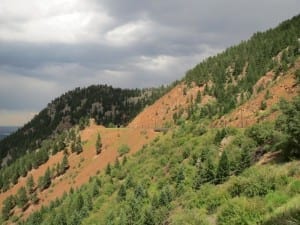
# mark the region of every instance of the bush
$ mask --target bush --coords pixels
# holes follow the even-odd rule
[[[230,193],[232,197],[239,196],[243,195],[249,197],[264,196],[270,192],[275,190],[278,188],[287,184],[287,176],[280,174],[276,174],[272,172],[272,168],[263,168],[252,168],[244,172],[241,177],[235,178],[231,183],[228,188],[228,192]]]
[[[256,141],[257,144],[260,145],[268,143],[269,144],[273,142],[275,134],[274,133],[274,124],[267,122],[262,123],[256,124],[251,127],[246,129],[245,134],[249,137]]]
[[[296,180],[292,182],[289,187],[289,191],[293,194],[300,194],[300,180]]]
[[[262,218],[262,216],[265,210],[262,202],[255,200],[256,199],[251,200],[244,198],[236,198],[227,202],[222,208],[217,218],[218,225],[241,225],[256,224],[260,222]]]
[[[120,156],[122,156],[126,154],[130,151],[130,148],[128,147],[129,146],[124,144],[122,145],[118,148],[118,152]]]
[[[206,222],[205,216],[205,212],[199,211],[198,209],[195,209],[191,210],[183,210],[175,213],[170,216],[170,225],[181,225],[185,224],[194,225],[207,225],[209,224],[207,220]]]
[[[284,204],[289,200],[289,196],[287,194],[280,192],[276,191],[274,192],[268,193],[265,198],[266,202],[266,205],[269,210],[272,211],[278,207]]]
[[[283,211],[285,212],[278,213],[277,215],[273,216],[262,223],[264,225],[273,225],[277,224],[284,225],[296,225],[300,224],[300,208],[298,207],[294,208],[293,208]]]
[[[230,197],[226,191],[227,190],[222,190],[218,188],[217,187],[217,186],[210,184],[206,184],[202,185],[199,191],[197,208],[198,207],[199,208],[205,207],[207,210],[209,215],[215,213],[218,207],[226,202],[229,197]]]

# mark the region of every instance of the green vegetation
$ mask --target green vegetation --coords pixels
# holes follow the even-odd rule
[[[100,154],[102,150],[102,143],[100,133],[98,133],[97,136],[96,145],[95,143],[96,150],[96,154]]]
[[[300,15],[264,33],[255,34],[252,39],[229,49],[215,57],[211,57],[188,72],[185,79],[188,84],[194,81],[200,86],[209,80],[213,82],[212,86],[205,85],[205,94],[216,96],[216,101],[212,101],[205,105],[191,104],[186,116],[184,112],[176,114],[176,128],[170,130],[140,150],[135,155],[125,158],[130,149],[125,145],[121,145],[118,151],[123,158],[122,164],[117,157],[114,165],[108,164],[105,170],[90,179],[88,183],[77,189],[71,188],[69,192],[32,214],[24,221],[17,221],[19,225],[78,224],[116,225],[191,224],[241,225],[258,224],[299,224],[300,164],[299,160],[300,104],[299,96],[290,102],[282,101],[278,110],[281,114],[276,121],[259,123],[245,129],[229,128],[231,127],[217,128],[213,127],[211,121],[236,107],[236,94],[241,93],[252,92],[252,85],[269,69],[275,69],[280,73],[289,68],[298,55]],[[13,220],[10,215],[17,205],[23,208],[31,199],[29,204],[38,201],[33,194],[29,197],[30,190],[34,190],[34,183],[28,179],[26,188],[21,188],[17,195],[8,197],[3,203],[2,212],[2,221],[9,223]],[[80,153],[81,140],[72,129],[63,142],[75,152]],[[50,186],[53,175],[48,168],[44,176],[38,179],[37,185],[40,191]],[[271,163],[257,164],[265,152],[282,153]],[[229,82],[229,77],[237,77],[245,70],[247,75],[242,77],[235,86]],[[271,59],[282,51],[281,62]],[[58,168],[67,168],[65,157]],[[96,142],[96,151],[101,144],[100,134]],[[232,74],[227,73],[229,65],[233,70]],[[201,94],[196,102],[201,102]]]
[[[270,70],[274,70],[279,74],[286,71],[289,67],[293,66],[296,59],[299,55],[300,42],[297,40],[300,36],[300,17],[299,15],[282,23],[277,27],[264,32],[258,32],[253,35],[252,38],[228,49],[218,55],[208,58],[187,72],[184,81],[190,84],[194,82],[198,85],[203,85],[210,81],[212,82],[212,86],[205,85],[205,89],[204,93],[215,97],[216,100],[214,113],[210,110],[206,112],[212,115],[221,115],[230,111],[237,105],[237,101],[239,93],[245,93],[247,97],[252,94],[253,86],[263,74]],[[282,51],[281,61],[275,58]],[[236,83],[231,80],[234,79]]]
[[[0,159],[2,159],[9,153],[14,161],[21,156],[25,155],[27,151],[31,152],[41,147],[42,141],[58,133],[61,133],[75,125],[79,125],[80,130],[89,124],[89,118],[94,118],[98,124],[108,126],[109,124],[116,125],[125,125],[131,120],[147,105],[151,104],[174,86],[176,82],[168,87],[140,89],[125,89],[115,88],[105,85],[95,85],[85,88],[77,88],[64,94],[54,100],[34,118],[24,126],[11,135],[0,141]],[[56,149],[62,150],[61,146],[54,147],[54,155]]]
[[[275,127],[274,123],[265,123],[251,127],[245,130],[228,128],[224,129],[208,129],[200,135],[196,132],[199,128],[197,124],[191,121],[187,121],[179,127],[156,140],[133,156],[128,158],[126,164],[121,164],[117,159],[114,166],[108,165],[105,171],[90,179],[89,183],[76,190],[71,190],[60,199],[53,202],[42,210],[34,213],[24,222],[20,223],[24,225],[39,224],[57,224],[59,220],[67,224],[162,224],[167,221],[171,224],[181,224],[186,221],[190,224],[211,224],[212,218],[216,218],[214,224],[277,224],[273,221],[293,221],[299,222],[297,207],[292,206],[285,209],[288,211],[279,211],[299,199],[300,187],[298,178],[300,174],[299,161],[285,161],[280,164],[273,164],[251,166],[256,159],[256,154],[272,142],[276,148],[265,148],[269,151],[281,149],[281,139],[273,138],[274,134],[284,136],[288,130],[273,130],[269,127]],[[14,200],[6,200],[3,210],[3,219],[8,218],[6,210],[14,207]],[[231,136],[231,141],[221,147],[219,139],[220,135],[224,138]],[[292,109],[298,100],[296,99],[289,104]],[[123,171],[127,171],[123,176],[118,175]]]
[[[118,152],[120,156],[122,156],[126,154],[130,151],[130,148],[126,145],[125,144],[121,145],[118,149]]]

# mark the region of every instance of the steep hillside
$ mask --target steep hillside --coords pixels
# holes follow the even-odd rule
[[[57,166],[62,160],[64,155],[62,151],[52,156],[50,156],[48,161],[36,169],[31,170],[25,177],[21,177],[16,184],[11,186],[8,190],[0,194],[0,205],[9,196],[17,194],[21,187],[25,187],[30,176],[32,176],[37,186],[38,183],[38,179],[43,176],[49,167],[53,172],[51,186],[47,189],[42,191],[36,190],[37,194],[38,202],[23,210],[16,210],[14,213],[15,216],[21,216],[25,218],[33,212],[41,208],[42,205],[48,205],[49,203],[57,198],[61,198],[65,192],[67,192],[72,188],[77,188],[89,181],[90,177],[94,176],[109,164],[113,165],[117,159],[122,162],[123,158],[117,150],[123,145],[128,146],[130,150],[126,156],[133,154],[143,147],[146,144],[152,141],[159,134],[150,129],[113,128],[107,128],[94,124],[92,120],[90,125],[79,133],[83,144],[83,150],[81,154],[72,153],[70,148],[66,150],[68,153],[67,160],[68,158],[69,167],[63,175],[55,176]],[[100,154],[96,154],[95,145],[98,132],[101,135],[103,148]]]
[[[145,224],[190,224],[194,225],[205,224],[290,224],[289,220],[298,223],[300,191],[299,186],[300,178],[299,161],[285,161],[282,155],[270,164],[258,165],[256,156],[262,148],[271,152],[282,148],[278,144],[284,135],[289,135],[289,131],[281,130],[280,126],[275,129],[269,128],[275,124],[266,124],[256,125],[245,130],[232,128],[222,129],[209,129],[199,132],[198,124],[188,121],[178,128],[154,140],[151,145],[143,148],[121,165],[117,163],[99,174],[78,190],[72,190],[61,199],[53,202],[42,210],[31,215],[25,224]],[[296,121],[300,115],[300,101],[299,97],[292,103],[287,103],[287,108],[296,108],[291,117],[289,112],[282,108],[284,117],[289,120]],[[300,131],[300,123],[293,123]],[[270,139],[275,134],[276,138]],[[226,138],[228,143],[223,143]],[[280,163],[275,162],[280,159]]]
[[[2,169],[0,179],[2,210],[1,222],[5,224],[40,225],[72,224],[123,225],[146,225],[163,224],[176,225],[189,224],[193,225],[206,224],[220,225],[263,224],[299,224],[300,176],[300,145],[299,141],[300,129],[300,107],[299,86],[300,80],[299,59],[300,15],[268,31],[256,34],[250,39],[215,56],[204,61],[188,72],[180,84],[157,100],[154,104],[144,108],[125,128],[104,128],[93,123],[81,131],[73,128],[49,140],[44,140],[38,151],[26,154],[10,166]],[[35,182],[29,185],[30,175],[24,172],[28,170],[32,174]],[[161,133],[153,132],[158,128],[171,128]],[[96,154],[96,143],[100,150],[100,154]]]
[[[223,127],[230,126],[244,128],[242,127],[247,127],[259,122],[269,120],[274,120],[278,115],[278,104],[282,98],[290,101],[290,100],[299,94],[299,86],[297,86],[296,71],[300,71],[300,59],[297,59],[294,67],[281,75],[276,77],[273,72],[269,72],[264,76],[258,80],[254,87],[254,90],[260,90],[259,92],[255,91],[255,92],[249,100],[235,108],[233,111],[217,120],[213,124],[214,127]]]
[[[113,125],[124,126],[136,116],[146,105],[150,105],[157,99],[165,93],[168,89],[163,87],[159,88],[146,89],[138,90],[122,89],[104,85],[95,85],[85,88],[77,88],[64,94],[60,97],[54,100],[44,109],[28,123],[13,134],[0,141],[0,159],[3,159],[9,152],[10,158],[15,159],[19,156],[23,155],[27,150],[31,151],[41,146],[42,140],[71,127],[76,124],[85,125],[88,118],[94,118],[98,124],[106,126]]]
[[[187,110],[187,109],[193,102],[195,98],[196,100],[198,92],[203,92],[203,87],[197,87],[189,88],[185,85],[181,83],[174,87],[174,88],[159,99],[153,104],[147,107],[139,114],[129,123],[128,127],[135,128],[163,128],[172,124],[173,119],[175,114],[182,113]]]

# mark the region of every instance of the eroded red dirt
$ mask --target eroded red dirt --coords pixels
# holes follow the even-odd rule
[[[93,124],[81,132],[80,135],[83,143],[83,152],[78,155],[74,153],[70,154],[68,157],[70,167],[65,174],[52,180],[52,183],[50,187],[42,192],[38,191],[38,196],[40,200],[39,204],[35,205],[31,205],[22,213],[19,209],[15,209],[15,215],[22,215],[24,219],[33,212],[40,208],[43,205],[47,205],[58,197],[61,197],[64,193],[69,191],[71,187],[75,188],[79,187],[88,181],[90,177],[96,175],[96,173],[106,167],[108,163],[114,164],[117,157],[119,157],[118,148],[121,144],[125,144],[129,146],[130,150],[129,155],[134,153],[141,149],[143,145],[148,143],[160,134],[154,132],[153,129],[136,128],[107,128]],[[62,160],[63,154],[62,152],[50,157],[49,161],[41,166],[37,170],[33,170],[24,178],[20,178],[18,183],[11,188],[6,192],[0,194],[0,202],[1,206],[4,199],[10,195],[15,195],[20,187],[25,186],[28,175],[32,174],[36,184],[39,177],[43,175],[48,167],[53,167]],[[96,138],[99,131],[100,132],[103,145],[102,152],[98,155],[96,155],[95,146]]]

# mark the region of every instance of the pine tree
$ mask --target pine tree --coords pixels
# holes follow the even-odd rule
[[[178,185],[183,182],[183,181],[185,178],[183,168],[180,168],[178,172],[177,171],[176,181],[176,185]]]
[[[216,184],[220,184],[224,182],[228,179],[230,171],[229,162],[226,152],[225,150],[222,154],[222,155],[219,162],[216,177]]]
[[[120,188],[118,192],[118,200],[121,201],[125,200],[126,198],[126,188],[124,184],[123,183],[120,187]]]
[[[111,175],[111,167],[109,162],[106,168],[105,172],[107,175]]]
[[[143,225],[155,225],[155,220],[154,213],[152,208],[149,208],[145,210],[143,218]]]
[[[120,167],[120,163],[118,157],[116,157],[115,162],[115,166],[113,166],[117,169],[120,169],[121,165]]]
[[[215,178],[215,167],[211,159],[209,157],[207,160],[207,164],[205,170],[205,179],[208,181],[206,182],[210,182],[214,180]]]
[[[39,200],[39,199],[36,192],[34,192],[30,195],[30,199],[33,204],[38,204]]]
[[[65,153],[62,160],[62,161],[60,165],[60,174],[66,173],[64,172],[69,168],[69,164],[67,155]]]
[[[16,202],[17,203],[18,207],[23,209],[26,204],[27,204],[28,200],[28,199],[25,187],[21,187],[18,191],[17,193]]]
[[[241,159],[238,166],[237,174],[241,173],[242,171],[251,166],[252,157],[251,156],[251,152],[247,149],[243,150],[242,149],[241,155]]]
[[[50,186],[51,182],[51,173],[49,167],[48,167],[44,175],[44,176],[39,177],[38,182],[38,186],[40,189],[42,191]]]
[[[13,209],[15,207],[16,203],[14,196],[11,196],[7,197],[3,202],[2,213],[2,217],[5,221],[6,220],[9,218],[11,209]]]
[[[71,146],[71,151],[72,153],[76,152],[76,148],[75,141],[72,141]]]
[[[79,193],[76,197],[72,207],[72,209],[78,211],[76,212],[81,212],[79,211],[83,208],[84,204],[84,201],[82,195]]]
[[[98,133],[96,143],[96,154],[100,154],[102,150],[102,143],[100,133]]]
[[[75,151],[78,155],[79,154],[83,151],[82,145],[81,138],[79,135],[76,141],[75,147]]]
[[[26,182],[26,187],[29,194],[33,193],[34,191],[34,187],[35,185],[34,180],[32,174],[30,174]]]
[[[97,182],[94,182],[92,192],[93,197],[96,197],[99,193],[99,186]]]
[[[48,167],[45,173],[44,178],[44,188],[48,188],[50,186],[51,182],[51,173],[49,167]]]
[[[127,157],[125,156],[124,155],[122,162],[123,167],[125,165],[127,161]]]
[[[57,225],[67,225],[67,220],[65,215],[64,210],[61,210],[55,215],[54,220],[54,224]]]

